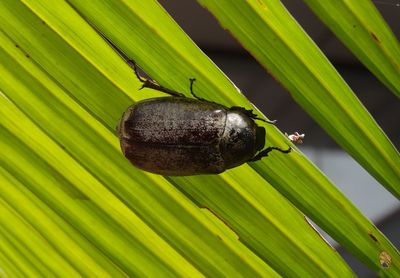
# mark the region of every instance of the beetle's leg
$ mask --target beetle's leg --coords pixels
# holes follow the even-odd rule
[[[204,99],[200,97],[199,97],[195,94],[193,89],[193,85],[196,80],[195,78],[191,78],[189,79],[190,81],[190,92],[194,98],[195,98],[202,101],[208,101]]]
[[[118,54],[134,71],[137,78],[142,82],[142,87],[139,89],[148,88],[149,88],[157,90],[168,94],[172,96],[181,97],[185,97],[184,95],[180,93],[161,86],[154,81],[150,79],[146,79],[145,77],[140,76],[137,65],[134,60],[130,59],[121,49],[116,46],[113,42],[100,32],[93,26],[92,26],[110,45]]]
[[[183,94],[170,89],[164,87],[158,84],[150,79],[147,79],[139,74],[137,65],[134,61],[130,59],[131,60],[127,60],[128,65],[133,69],[135,74],[137,77],[142,83],[140,90],[144,88],[149,88],[157,90],[168,94],[172,96],[181,97],[185,97]]]
[[[137,78],[143,83],[147,81],[148,80],[144,77],[143,77],[139,74],[137,65],[134,60],[130,59],[126,61],[128,65],[132,68]]]
[[[248,110],[242,107],[238,106],[234,106],[230,108],[230,109],[234,111],[239,111],[243,113],[247,116],[253,119],[262,121],[267,123],[274,124],[278,121],[275,120],[271,120],[273,121],[263,119],[258,117],[257,115],[253,113],[253,110]]]
[[[286,150],[280,149],[282,148],[274,147],[269,147],[260,152],[254,157],[250,160],[249,161],[249,162],[254,161],[260,160],[262,158],[268,156],[268,153],[274,150],[275,150],[279,151],[283,153],[287,153],[291,152],[291,147],[290,147]]]

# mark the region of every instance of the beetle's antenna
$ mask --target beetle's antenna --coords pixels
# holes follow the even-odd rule
[[[268,153],[274,150],[281,151],[279,152],[286,153],[290,153],[292,149],[290,146],[287,150],[280,149],[282,148],[274,147],[269,147],[264,150],[263,150],[256,155],[255,157],[248,161],[253,162],[262,159],[264,157],[268,156]]]

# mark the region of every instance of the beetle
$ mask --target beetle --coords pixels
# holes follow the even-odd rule
[[[117,127],[121,148],[126,158],[135,166],[145,171],[168,176],[184,176],[206,174],[218,174],[247,162],[259,160],[273,150],[288,154],[292,148],[284,150],[277,147],[268,147],[264,149],[265,143],[265,128],[256,124],[254,120],[258,120],[274,123],[257,117],[251,110],[235,106],[229,108],[224,105],[205,100],[195,95],[193,90],[194,78],[190,80],[190,92],[194,98],[189,98],[180,93],[161,86],[154,81],[145,78],[139,75],[135,62],[129,60],[138,78],[142,83],[142,88],[152,88],[168,94],[170,96],[145,99],[129,107],[123,115]]]

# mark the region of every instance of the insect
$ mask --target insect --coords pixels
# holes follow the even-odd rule
[[[151,98],[140,101],[129,107],[123,115],[117,127],[122,151],[127,159],[135,166],[145,171],[168,176],[182,176],[206,174],[217,174],[247,162],[259,160],[273,150],[288,154],[292,148],[284,150],[277,147],[268,147],[264,149],[266,133],[264,127],[256,125],[255,120],[259,120],[272,123],[259,118],[250,110],[235,106],[229,108],[223,105],[209,101],[196,96],[193,90],[195,79],[190,79],[190,92],[194,98],[189,98],[180,93],[161,86],[154,82],[139,75],[136,65],[133,61],[128,61],[135,71],[136,76],[143,84],[141,88],[152,88],[170,95],[166,97]]]

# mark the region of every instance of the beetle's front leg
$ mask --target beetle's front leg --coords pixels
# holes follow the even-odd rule
[[[255,114],[254,115],[253,110],[248,110],[242,107],[237,106],[233,106],[233,107],[229,108],[234,111],[239,111],[243,113],[247,116],[253,119],[262,121],[267,123],[274,124],[278,121],[275,120],[267,120],[260,118]]]
[[[279,152],[286,153],[290,153],[291,151],[291,147],[290,147],[286,150],[280,149],[282,148],[274,147],[269,147],[260,152],[254,157],[250,160],[249,161],[249,162],[253,162],[262,159],[264,157],[268,156],[268,153],[274,150],[281,151]]]

